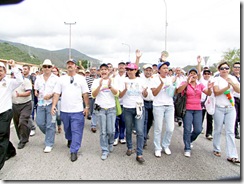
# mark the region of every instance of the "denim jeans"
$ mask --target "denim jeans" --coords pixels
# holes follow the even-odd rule
[[[184,150],[190,152],[191,150],[191,143],[196,140],[199,134],[201,133],[202,129],[202,110],[186,110],[186,113],[183,119],[183,124],[184,130],[183,135],[183,139],[185,146]]]
[[[213,116],[209,114],[206,110],[207,109],[202,109],[202,123],[203,123],[205,115],[206,114],[207,114],[206,117],[207,121],[206,126],[206,137],[210,135],[212,135],[213,125]]]
[[[115,139],[119,138],[120,140],[125,138],[125,123],[124,114],[122,110],[122,114],[116,117],[115,126],[115,134],[114,139]],[[121,108],[123,109],[123,107],[121,104]]]
[[[36,122],[41,131],[45,134],[45,146],[48,146],[53,147],[55,138],[56,124],[51,122],[52,118],[51,111],[52,104],[50,104],[46,106],[37,106]]]
[[[153,106],[154,125],[154,141],[155,151],[161,151],[163,146],[163,148],[168,148],[170,144],[174,129],[174,106],[172,105],[165,105],[161,106]],[[165,122],[166,130],[163,137],[162,142],[162,148],[160,144],[161,140],[163,124],[163,122]]]
[[[235,138],[234,129],[236,117],[236,112],[235,107],[230,106],[227,108],[215,106],[214,121],[214,127],[213,146],[213,150],[219,152],[221,152],[220,144],[221,142],[221,134],[223,126],[223,124],[225,124],[225,128],[226,144],[226,153],[227,157],[234,158],[238,158],[236,146],[235,142]]]
[[[95,111],[100,128],[100,144],[102,151],[102,153],[108,154],[109,152],[109,147],[113,146],[114,141],[115,127],[116,111],[115,107],[107,109],[101,108],[99,111],[95,110]]]
[[[89,102],[90,106],[89,116],[91,116],[91,128],[96,128],[97,123],[97,119],[95,113],[94,114],[94,109],[95,99],[91,98],[89,98]]]
[[[63,123],[65,135],[65,137],[67,140],[71,140],[70,151],[70,153],[76,153],[78,152],[82,142],[83,133],[84,125],[84,116],[83,112],[72,113],[68,113],[60,111],[60,117]]]
[[[140,119],[136,119],[136,108],[125,108],[124,106],[123,110],[125,119],[126,135],[127,148],[130,150],[132,150],[132,131],[134,126],[136,130],[137,149],[136,152],[137,152],[137,156],[139,156],[143,154],[144,136],[144,122],[145,110],[143,106],[143,111],[142,116]]]
[[[146,101],[144,100],[145,113],[144,124],[144,142],[148,141],[147,140],[147,136],[152,125],[153,121],[153,104],[152,106],[153,101]]]

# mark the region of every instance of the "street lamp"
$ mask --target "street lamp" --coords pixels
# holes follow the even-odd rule
[[[128,46],[129,50],[129,62],[130,60],[130,45],[125,43],[122,43],[122,45],[124,45]]]
[[[69,25],[70,26],[69,37],[69,59],[71,59],[71,25],[75,25],[76,23],[77,22],[72,23],[68,23],[64,22],[65,25]]]
[[[164,0],[165,6],[165,51],[167,51],[167,25],[168,27],[167,18],[167,7],[166,0]]]

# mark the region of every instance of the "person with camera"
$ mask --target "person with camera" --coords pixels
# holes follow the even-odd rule
[[[10,128],[11,120],[13,116],[12,105],[12,92],[23,83],[23,78],[21,72],[15,66],[15,62],[14,60],[10,60],[9,59],[8,64],[11,68],[12,72],[14,73],[15,79],[11,79],[6,76],[6,67],[4,63],[0,62],[0,100],[1,98],[0,105],[0,170],[4,165],[5,161],[12,157],[16,155],[16,150],[15,148],[9,139],[10,137]]]
[[[106,160],[109,154],[109,153],[113,151],[113,147],[115,130],[116,111],[115,104],[115,96],[119,96],[119,90],[118,92],[117,87],[112,78],[109,78],[109,67],[107,64],[103,63],[100,67],[100,72],[101,78],[95,79],[91,87],[92,91],[92,96],[97,99],[95,99],[95,108],[94,108],[97,120],[99,124],[100,130],[100,145],[102,152],[101,160]]]

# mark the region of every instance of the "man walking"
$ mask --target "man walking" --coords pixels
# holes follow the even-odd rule
[[[84,115],[87,116],[89,112],[89,101],[88,94],[89,90],[86,82],[85,77],[75,73],[77,68],[76,61],[70,58],[67,62],[67,75],[61,76],[60,79],[55,87],[54,92],[53,102],[51,111],[52,115],[56,113],[56,106],[61,93],[61,107],[60,117],[64,125],[65,137],[68,141],[68,145],[66,145],[70,148],[71,158],[72,163],[77,160],[77,153],[81,145],[83,133],[84,125]],[[84,110],[83,103],[83,98],[85,103],[85,108]]]
[[[9,140],[10,134],[10,126],[11,120],[13,116],[12,109],[12,93],[18,86],[22,84],[23,80],[23,78],[20,72],[16,67],[15,69],[15,62],[11,59],[8,63],[9,66],[11,66],[13,72],[16,78],[14,79],[10,79],[6,77],[6,69],[5,65],[1,62],[0,63],[0,100],[1,98],[0,105],[0,171],[3,166],[6,160],[16,155],[16,151],[15,148]]]

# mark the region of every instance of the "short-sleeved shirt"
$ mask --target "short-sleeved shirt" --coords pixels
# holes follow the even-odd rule
[[[19,93],[23,93],[27,91],[32,91],[32,85],[31,81],[27,78],[24,78],[24,80],[22,84],[17,88],[13,91],[12,96],[12,103],[15,104],[21,104],[31,101],[31,93],[29,96],[23,97],[17,97],[16,94],[16,90]]]
[[[95,103],[99,105],[103,108],[110,108],[115,107],[115,98],[113,94],[109,88],[108,87],[108,79],[102,81],[102,87],[101,87],[99,92],[97,96],[96,95]],[[91,90],[94,91],[99,86],[101,78],[99,78],[94,80],[92,86],[91,85]],[[114,80],[111,81],[111,86],[116,89],[118,88],[116,84],[115,85]]]
[[[125,88],[125,84],[127,85],[127,90],[124,96],[123,97],[123,107],[128,108],[136,108],[137,102],[142,103],[144,107],[143,97],[142,96],[142,92],[145,87],[143,81],[142,82],[141,78],[137,77],[134,79],[129,79],[127,76],[125,79],[125,83],[121,85],[119,87],[121,88],[118,90],[123,91]]]
[[[58,81],[54,89],[54,92],[59,94],[63,94],[61,96],[61,105],[60,109],[62,112],[73,113],[81,112],[84,110],[83,103],[82,94],[90,92],[89,91],[89,90],[85,77],[78,74],[77,74],[72,77],[74,78],[72,84],[71,81],[71,76],[65,75],[61,76]]]
[[[230,101],[229,100],[224,93],[218,96],[215,96],[216,100],[216,105],[223,106],[227,106],[231,105]],[[228,86],[228,82],[220,76],[219,77],[215,77],[215,81],[214,86],[218,86],[220,90]],[[238,80],[236,79],[237,78],[231,75],[228,75],[228,79],[229,77],[233,82],[235,84],[239,84]],[[230,95],[233,97],[234,95],[234,90],[232,86],[230,86]],[[234,98],[231,99],[233,99],[233,103],[234,102]]]
[[[187,97],[186,104],[186,109],[189,110],[202,110],[201,103],[201,96],[202,92],[206,87],[201,83],[197,82],[196,86],[195,87],[190,84],[187,85],[187,89],[186,93]],[[182,82],[180,86],[181,86],[185,83],[187,82],[184,82],[186,81]],[[183,91],[184,93],[184,90]]]
[[[173,105],[173,98],[168,95],[166,91],[166,90],[168,87],[173,85],[172,78],[167,76],[165,78],[161,78],[161,80],[162,80],[164,84],[159,93],[154,97],[153,106],[172,105]],[[154,76],[154,80],[152,80],[151,87],[149,88],[157,88],[160,84],[161,82],[159,78],[161,76],[159,75],[155,77]]]

